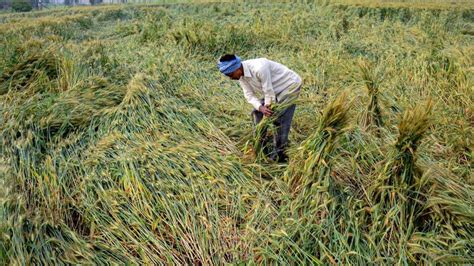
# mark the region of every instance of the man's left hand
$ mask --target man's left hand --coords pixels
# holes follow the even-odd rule
[[[259,111],[261,112],[267,117],[271,116],[273,113],[270,107],[271,106],[266,106],[262,105],[261,107],[260,105]]]

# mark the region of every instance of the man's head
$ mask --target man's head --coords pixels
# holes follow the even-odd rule
[[[243,68],[241,63],[241,59],[237,56],[232,54],[226,54],[219,59],[218,64],[218,65],[220,72],[224,74],[234,80],[238,80],[242,75],[243,77]]]

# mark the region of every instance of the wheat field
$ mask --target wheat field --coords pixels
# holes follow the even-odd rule
[[[474,87],[474,9],[468,4],[407,4],[316,1],[311,3],[210,3],[138,4],[63,8],[15,14],[0,14],[0,124],[1,148],[0,264],[194,264],[201,265],[244,264],[474,264],[474,181],[473,177]],[[264,57],[283,63],[298,73],[304,80],[290,135],[289,164],[270,163],[258,154],[250,116],[251,107],[245,100],[240,86],[217,71],[216,60],[227,52],[236,53],[244,59]]]

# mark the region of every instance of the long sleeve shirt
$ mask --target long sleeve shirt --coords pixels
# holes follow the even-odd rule
[[[243,90],[246,99],[257,111],[261,105],[260,101],[257,97],[257,93],[263,94],[265,106],[275,102],[280,102],[277,96],[280,94],[288,94],[288,90],[301,86],[302,81],[299,75],[285,66],[277,62],[269,60],[265,58],[259,58],[242,61],[244,75],[240,77],[239,82]]]

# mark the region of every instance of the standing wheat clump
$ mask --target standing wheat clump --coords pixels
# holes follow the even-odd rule
[[[404,252],[406,247],[400,244],[409,238],[413,230],[417,226],[416,219],[423,207],[421,205],[423,201],[421,191],[423,183],[422,174],[416,164],[416,152],[422,138],[426,133],[430,125],[430,121],[429,117],[432,107],[431,100],[424,105],[418,105],[414,108],[405,112],[398,126],[399,132],[398,138],[388,158],[384,168],[382,172],[375,181],[372,188],[372,195],[377,207],[379,215],[374,215],[373,219],[379,221],[372,224],[377,227],[379,232],[385,231],[388,234],[380,235],[380,246],[389,253],[396,251],[400,254]]]
[[[369,102],[365,111],[362,116],[362,123],[364,127],[376,126],[377,132],[383,125],[382,111],[379,102],[380,94],[379,85],[380,81],[375,71],[371,65],[367,61],[359,61],[359,65],[361,77],[364,83],[369,98]]]
[[[303,190],[309,189],[314,185],[329,188],[330,183],[329,171],[330,169],[328,163],[330,159],[338,138],[347,126],[348,116],[348,112],[350,105],[347,100],[347,94],[345,92],[327,106],[324,111],[319,123],[318,127],[314,133],[306,139],[298,149],[289,164],[289,167],[285,174],[285,178],[289,183],[291,191],[295,194]]]

